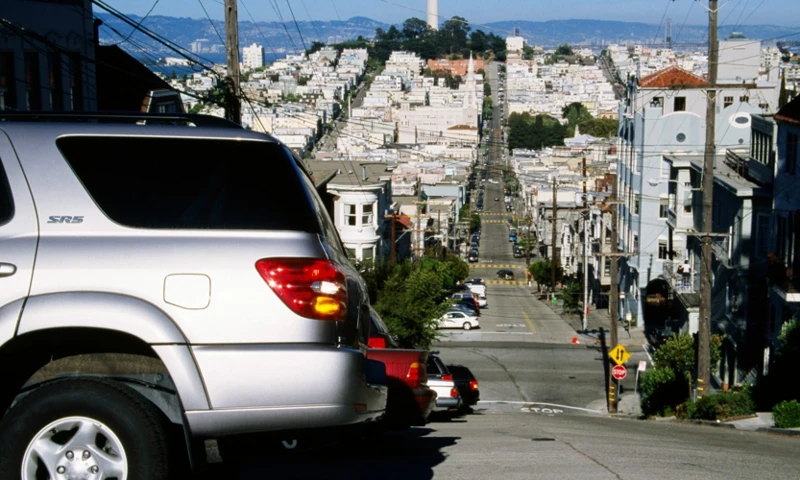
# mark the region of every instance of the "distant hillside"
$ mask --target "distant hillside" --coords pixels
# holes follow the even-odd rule
[[[573,44],[602,45],[627,42],[648,43],[664,43],[665,25],[627,22],[575,19],[573,20],[555,20],[539,22],[529,21],[506,21],[490,23],[486,26],[496,29],[495,34],[512,35],[517,26],[521,35],[527,39],[529,43],[547,46],[569,43]],[[760,40],[775,39],[785,39],[800,30],[798,27],[784,27],[772,25],[742,25],[737,27],[729,26],[719,26],[719,38],[724,39],[734,31],[743,33],[747,38]],[[672,39],[674,44],[707,44],[707,25],[683,25],[672,23]]]
[[[474,30],[483,29],[501,36],[513,35],[515,27],[519,28],[520,34],[532,44],[551,46],[565,43],[587,45],[605,45],[609,43],[635,42],[642,43],[663,42],[664,26],[640,23],[578,19],[574,20],[528,21],[506,21],[490,23],[483,27],[473,26]],[[364,17],[354,17],[344,21],[298,21],[302,41],[293,22],[253,22],[243,19],[240,11],[239,35],[241,47],[254,43],[262,44],[269,57],[300,51],[310,46],[312,41],[331,43],[355,39],[360,36],[372,39],[377,28],[387,29],[390,25]],[[206,19],[199,19],[154,15],[146,18],[142,24],[152,31],[187,49],[191,49],[192,43],[202,39],[198,44],[204,48],[203,57],[219,63],[224,56],[223,42],[218,35],[224,37],[224,22],[214,20],[213,25]],[[769,25],[746,25],[735,28],[748,38],[792,40],[798,38],[793,36],[800,28]],[[707,28],[703,25],[673,25],[673,43],[705,45]],[[108,14],[99,13],[105,25],[99,30],[102,43],[118,43],[121,38],[114,30],[127,37],[133,28]],[[138,32],[131,36],[132,43],[125,45],[127,49],[141,57],[140,45],[150,54],[157,56],[176,56],[165,48]],[[731,32],[733,27],[723,26],[720,30],[720,38],[726,38]],[[135,21],[140,21],[141,17],[129,15]]]

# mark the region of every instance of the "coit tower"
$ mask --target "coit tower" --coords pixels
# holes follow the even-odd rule
[[[427,24],[431,29],[438,30],[438,23],[439,25],[438,16],[438,0],[427,0]]]

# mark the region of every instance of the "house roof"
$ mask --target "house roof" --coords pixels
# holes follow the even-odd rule
[[[668,88],[684,86],[703,86],[707,85],[706,79],[673,65],[643,78],[639,82],[639,86],[643,88]]]
[[[142,111],[151,92],[160,90],[173,92],[180,104],[180,94],[174,91],[170,85],[152,72],[140,62],[116,45],[98,46],[96,52],[96,58],[97,96],[98,110],[107,111]]]
[[[788,123],[800,124],[800,95],[790,102],[782,107],[777,113],[774,118],[779,121],[787,122]]]

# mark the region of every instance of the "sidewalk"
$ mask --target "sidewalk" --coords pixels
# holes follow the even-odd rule
[[[583,333],[583,329],[582,320],[579,312],[573,313],[568,313],[564,312],[560,299],[557,306],[553,306],[551,302],[546,300],[542,300],[569,325],[576,331],[576,336],[581,343],[588,344],[601,343],[600,336],[602,330],[606,342],[610,342],[610,319],[608,309],[596,309],[591,305],[588,317],[587,333]],[[643,327],[632,327],[630,331],[626,331],[623,323],[619,322],[617,330],[619,343],[626,346],[631,345],[647,345],[648,341],[645,335]]]

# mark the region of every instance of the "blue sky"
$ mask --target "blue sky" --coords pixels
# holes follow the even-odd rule
[[[439,13],[444,20],[458,14],[475,24],[513,19],[537,21],[575,18],[630,21],[659,24],[666,11],[666,17],[672,18],[673,24],[707,24],[706,0],[699,3],[693,0],[459,0],[439,0]],[[298,20],[332,20],[363,16],[389,23],[401,23],[404,19],[414,16],[425,19],[426,0],[289,0]],[[720,0],[720,25],[733,24],[770,24],[788,26],[800,26],[800,0]],[[159,0],[153,11],[153,15],[186,16],[196,18],[205,17],[199,2],[203,3],[213,18],[223,18],[222,0]],[[247,13],[241,6],[242,1],[258,21],[274,21],[279,19],[268,0],[240,0],[239,20],[249,20]],[[124,13],[144,15],[157,0],[105,0]],[[276,0],[285,19],[289,17],[286,0]]]

